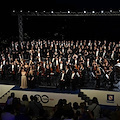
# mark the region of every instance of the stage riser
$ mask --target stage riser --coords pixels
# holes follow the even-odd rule
[[[117,106],[117,103],[120,107],[120,92],[108,91],[97,90],[85,89],[81,89],[81,93],[82,92],[92,99],[93,97],[97,97],[99,102],[99,104],[103,105],[112,106]]]
[[[1,83],[0,88],[0,97],[1,97],[6,93],[9,91],[11,90],[9,89],[11,89],[16,85],[2,85]]]

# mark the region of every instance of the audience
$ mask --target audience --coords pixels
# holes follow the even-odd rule
[[[90,101],[91,104],[86,106],[86,102],[82,102],[80,103],[74,102],[72,105],[69,101],[69,104],[66,99],[59,99],[58,103],[53,107],[54,109],[46,109],[45,111],[44,107],[40,101],[38,101],[37,97],[32,95],[30,97],[30,102],[26,94],[24,94],[21,101],[20,98],[18,98],[14,97],[11,105],[8,105],[6,101],[6,103],[4,107],[0,107],[0,120],[118,120],[120,115],[120,110],[118,105],[117,104],[116,109],[113,110],[106,107],[107,108],[101,108],[99,104],[98,99],[95,97],[93,97],[92,101]],[[53,114],[48,114],[52,111],[53,111]],[[12,93],[12,94],[16,95],[13,93]],[[52,110],[50,111],[48,110]]]

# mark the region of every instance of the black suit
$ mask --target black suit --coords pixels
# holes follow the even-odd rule
[[[70,79],[71,74],[71,70],[68,69],[68,72],[66,74],[66,78],[65,85],[67,88],[68,90],[70,87],[70,81],[71,77]]]
[[[59,81],[60,90],[64,90],[65,88],[65,84],[66,76],[65,72],[63,78],[62,77],[63,72],[62,74],[61,72],[60,77],[60,83]]]

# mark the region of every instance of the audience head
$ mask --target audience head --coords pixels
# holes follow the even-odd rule
[[[22,98],[23,101],[28,101],[28,97],[25,93]]]
[[[93,97],[92,102],[93,103],[99,104],[98,101],[99,100],[95,97]]]

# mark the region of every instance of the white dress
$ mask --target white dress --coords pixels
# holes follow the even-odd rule
[[[21,77],[21,84],[20,88],[25,89],[27,88],[27,78],[25,74],[27,73],[25,72],[21,72],[22,76]]]

